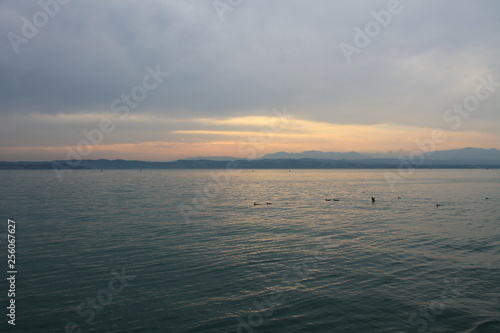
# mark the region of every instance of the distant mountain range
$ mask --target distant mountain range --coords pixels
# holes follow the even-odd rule
[[[306,151],[301,153],[294,153],[280,152],[266,155],[259,159],[250,160],[227,156],[211,157],[196,157],[169,162],[157,162],[122,160],[109,160],[105,159],[95,160],[82,160],[78,163],[69,163],[69,161],[56,161],[59,168],[80,169],[217,169],[226,168],[229,163],[234,163],[238,168],[247,169],[304,169],[367,168],[399,168],[402,162],[399,158],[394,158],[394,153],[390,153],[387,159],[382,153],[372,156],[355,152],[341,153],[313,151]],[[496,149],[463,148],[454,150],[438,151],[422,156],[421,163],[413,167],[417,168],[500,168],[500,151]],[[0,162],[0,170],[13,169],[53,169],[53,162]]]
[[[494,149],[487,149],[473,148],[469,147],[469,148],[456,149],[452,150],[438,151],[425,155],[429,158],[440,160],[451,161],[483,161],[500,162],[500,150]]]
[[[398,159],[400,156],[407,157],[405,153],[399,152],[394,152],[367,154],[363,154],[356,152],[348,152],[344,153],[338,152],[324,152],[312,150],[299,153],[279,152],[265,155],[259,159],[302,159],[306,158],[311,159],[355,160],[378,159]],[[474,161],[478,163],[491,162],[500,162],[500,150],[492,148],[491,149],[473,148],[469,147],[459,149],[436,151],[432,153],[425,154],[425,159],[459,162],[465,162]],[[223,156],[217,156],[215,157],[194,157],[186,159],[188,160],[215,160],[220,161],[239,160],[235,157]]]
[[[299,159],[303,158],[322,159],[331,159],[338,160],[342,159],[351,160],[367,159],[371,156],[361,154],[356,152],[341,153],[333,152],[325,152],[317,151],[311,150],[313,151],[305,151],[301,153],[297,153],[279,152],[271,154],[264,155],[261,159]]]
[[[238,160],[242,158],[238,158],[230,156],[200,156],[198,157],[193,157],[183,159],[185,160],[204,160],[223,161],[229,161]]]

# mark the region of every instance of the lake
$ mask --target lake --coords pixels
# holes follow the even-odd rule
[[[7,219],[16,221],[16,332],[412,332],[500,332],[500,170],[419,170],[391,186],[386,179],[387,170],[202,170],[82,170],[69,172],[60,183],[53,171],[0,171],[1,250],[4,274],[7,270]],[[6,326],[8,281],[1,283],[2,305],[2,331]]]

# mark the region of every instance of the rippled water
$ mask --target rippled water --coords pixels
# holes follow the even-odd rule
[[[18,274],[16,297],[17,311],[16,332],[65,332],[65,325],[76,325],[83,332],[500,332],[500,170],[420,170],[391,189],[384,178],[385,170],[247,170],[230,174],[230,180],[219,170],[146,170],[71,171],[60,184],[51,171],[1,171],[0,176],[1,253],[4,259],[7,217],[17,222],[17,258]],[[2,281],[2,309],[7,305],[5,300],[6,282]],[[2,312],[2,332],[7,325]],[[324,198],[339,198],[328,202]]]

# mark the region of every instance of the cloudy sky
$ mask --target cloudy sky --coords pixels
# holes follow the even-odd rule
[[[69,151],[80,152],[82,159],[117,158],[167,161],[185,157],[226,155],[244,157],[253,149],[257,156],[278,151],[300,152],[305,150],[379,152],[417,149],[417,142],[430,142],[434,130],[446,130],[446,139],[436,144],[437,150],[467,147],[500,148],[500,3],[496,0],[400,0],[381,1],[321,0],[141,0],[44,0],[40,1],[4,0],[0,2],[0,161],[65,159]]]

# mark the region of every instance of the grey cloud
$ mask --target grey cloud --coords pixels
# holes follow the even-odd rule
[[[172,75],[133,112],[159,114],[172,117],[227,116],[263,112],[286,105],[302,118],[340,123],[392,123],[426,126],[438,126],[443,110],[451,104],[464,98],[468,92],[467,84],[457,87],[456,81],[468,79],[462,75],[500,67],[499,52],[500,4],[495,1],[443,1],[437,2],[400,0],[404,8],[380,34],[348,65],[339,47],[340,42],[353,43],[354,29],[373,19],[369,11],[385,9],[388,1],[302,1],[298,0],[246,1],[226,15],[226,21],[220,21],[210,1],[73,1],[68,4],[26,45],[21,45],[19,54],[15,55],[7,38],[2,38],[0,66],[0,110],[2,114],[35,112],[40,113],[75,112],[109,110],[112,101],[142,81],[145,67],[158,64]],[[40,8],[34,1],[11,1],[0,4],[1,35],[20,31],[20,16],[29,17]],[[485,122],[499,122],[498,98],[494,97],[482,105],[481,116]],[[425,60],[423,71],[416,68],[411,58]],[[466,125],[476,129],[481,122],[477,120]],[[471,76],[469,84],[472,90],[475,85]]]

